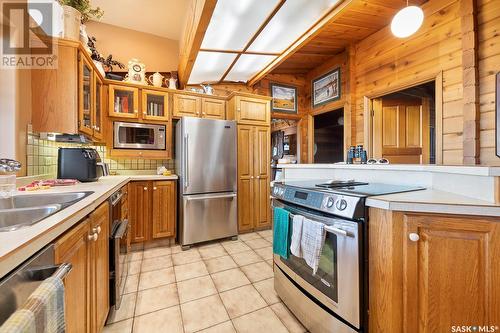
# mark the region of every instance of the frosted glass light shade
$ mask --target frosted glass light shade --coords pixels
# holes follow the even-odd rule
[[[391,23],[391,30],[394,35],[399,38],[405,38],[410,36],[419,30],[422,24],[424,19],[424,14],[421,8],[417,6],[408,6],[399,11],[394,17]]]
[[[191,84],[207,83],[212,82],[218,82],[227,69],[229,67],[236,57],[236,54],[227,53],[209,52],[200,51],[198,54],[190,76],[188,83]]]
[[[271,13],[278,3],[278,0],[268,0],[264,1],[254,0],[218,0],[213,14],[203,40],[201,47],[203,49],[232,50],[241,52],[251,38],[256,32],[260,26]]]
[[[245,82],[249,80],[252,76],[256,74],[265,67],[269,63],[277,57],[275,56],[264,55],[242,54],[236,63],[228,74],[225,79],[227,81],[238,81]]]

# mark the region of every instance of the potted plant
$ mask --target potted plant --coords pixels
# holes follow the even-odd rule
[[[91,53],[91,57],[94,63],[102,75],[104,76],[113,70],[113,66],[117,66],[121,69],[125,68],[124,64],[116,60],[114,60],[112,54],[111,54],[106,58],[101,54],[98,51],[96,47],[96,42],[97,42],[95,37],[89,37],[88,40],[87,45]]]
[[[92,18],[98,19],[102,17],[103,11],[99,7],[93,8],[90,3],[90,0],[59,0],[64,12],[64,38],[75,40],[80,40],[80,26]],[[82,33],[86,34],[84,27]]]

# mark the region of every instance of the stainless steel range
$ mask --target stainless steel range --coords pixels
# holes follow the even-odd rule
[[[281,207],[288,211],[291,217],[297,214],[314,221],[325,224],[326,238],[322,251],[318,269],[315,275],[302,258],[291,255],[287,259],[274,255],[275,288],[279,296],[310,332],[367,332],[368,276],[368,260],[367,249],[368,217],[365,199],[370,196],[419,190],[424,188],[348,181],[336,181],[312,180],[310,181],[287,181],[275,183],[273,190],[273,207]]]

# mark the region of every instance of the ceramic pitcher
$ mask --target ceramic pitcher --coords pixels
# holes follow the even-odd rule
[[[175,89],[173,90],[177,89],[176,86],[176,82],[178,80],[172,77],[168,80],[168,88],[171,89]]]
[[[164,76],[162,75],[158,72],[157,72],[147,78],[149,79],[150,83],[151,82],[153,86],[157,87],[161,87],[163,82]]]

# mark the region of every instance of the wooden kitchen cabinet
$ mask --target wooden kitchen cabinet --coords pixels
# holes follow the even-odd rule
[[[139,118],[139,88],[123,85],[109,84],[108,90],[109,100],[109,106],[108,108],[109,116],[113,117],[137,119]]]
[[[177,93],[173,95],[173,116],[179,118],[184,116],[197,117],[201,116],[201,97]]]
[[[79,131],[90,136],[93,136],[93,114],[94,110],[93,91],[93,71],[92,66],[88,60],[79,53],[78,65],[79,63],[78,80],[79,105],[78,109],[79,119],[78,123],[79,125]]]
[[[169,112],[168,93],[154,90],[143,89],[141,90],[142,110],[142,119],[150,120],[167,121],[169,120]]]
[[[266,126],[260,126],[238,125],[238,223],[240,232],[269,227],[271,223],[270,216],[270,180],[269,176],[270,160],[270,128]]]
[[[226,119],[226,103],[224,100],[209,98],[202,98],[201,111],[202,109],[202,118],[213,119]]]
[[[370,208],[369,259],[369,288],[370,332],[449,332],[452,326],[491,325],[500,322],[500,261],[500,225],[496,219],[484,217],[392,212]]]
[[[177,206],[176,181],[172,180],[166,181],[136,181],[129,183],[129,223],[131,223],[131,239],[132,243],[143,242],[158,238],[175,237],[176,233],[176,216]]]
[[[259,97],[256,95],[246,96],[248,95],[236,95],[231,98],[229,102],[228,115],[227,119],[232,119],[236,120],[238,124],[255,125],[259,125],[270,126],[270,99],[265,97]]]
[[[66,326],[67,332],[100,332],[104,326],[109,310],[109,203],[104,201],[96,210],[57,240],[54,245],[55,259],[56,264],[72,263],[72,269],[65,279],[65,296]]]
[[[103,83],[99,76],[98,76],[96,71],[94,71],[93,80],[93,87],[94,91],[93,98],[93,137],[98,141],[102,141],[104,138],[104,115],[103,100],[104,88]]]

